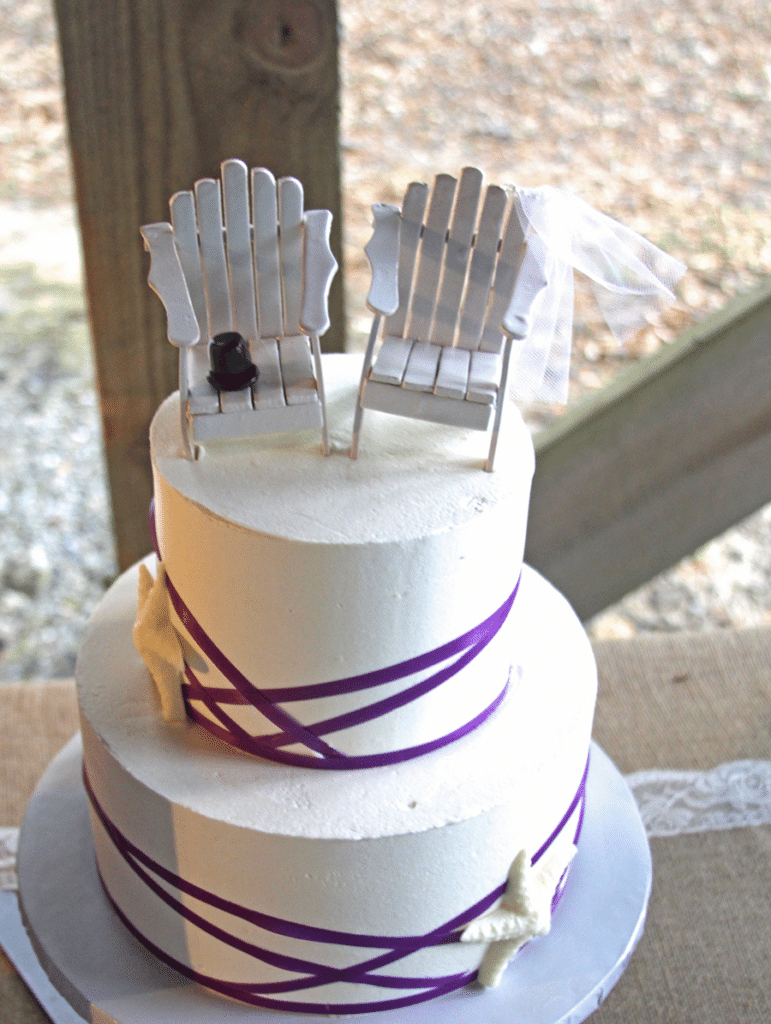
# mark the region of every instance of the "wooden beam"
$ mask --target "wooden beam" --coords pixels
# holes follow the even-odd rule
[[[558,420],[536,437],[537,465],[531,504],[527,560],[565,593],[583,619],[591,617],[771,501],[771,284],[770,280],[685,333],[671,345],[630,369],[606,388]]]
[[[342,266],[338,107],[338,26],[335,0],[70,0],[55,0],[63,63],[71,152],[82,239],[86,288],[101,405],[119,565],[123,569],[150,550],[145,518],[152,488],[148,444],[149,420],[164,397],[177,387],[177,353],[166,340],[165,317],[160,302],[147,286],[148,257],[143,252],[138,231],[141,224],[168,219],[168,198],[203,176],[218,177],[221,160],[238,156],[250,166],[267,166],[276,176],[295,175],[305,186],[306,208],[328,208],[334,213],[332,246]],[[344,339],[343,288],[338,273],[330,300],[332,327],[324,339],[327,349],[342,350]]]

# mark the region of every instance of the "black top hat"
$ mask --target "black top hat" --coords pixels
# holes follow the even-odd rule
[[[219,391],[240,391],[257,380],[259,371],[251,359],[247,342],[240,333],[233,331],[217,334],[212,340],[209,347],[211,371],[208,376],[209,382]]]

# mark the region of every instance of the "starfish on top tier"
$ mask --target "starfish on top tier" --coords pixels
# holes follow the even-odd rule
[[[181,688],[181,677],[185,669],[184,656],[178,637],[171,620],[166,582],[165,566],[159,561],[157,574],[154,580],[144,563],[139,565],[139,586],[137,615],[133,630],[133,640],[157,688],[164,720],[168,723],[184,723],[187,719]]]

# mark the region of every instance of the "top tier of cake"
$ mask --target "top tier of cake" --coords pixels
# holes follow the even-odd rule
[[[495,474],[482,471],[485,443],[478,433],[373,413],[368,419],[358,462],[347,458],[361,360],[354,356],[327,356],[324,363],[332,454],[322,457],[316,432],[211,444],[194,462],[183,458],[178,396],[171,396],[158,411],[151,429],[157,544],[167,579],[172,619],[185,655],[187,713],[238,748],[286,762],[331,767],[358,767],[401,760],[447,742],[482,720],[503,698],[515,653],[507,639],[510,610],[521,570],[534,457],[530,435],[514,405],[506,411]]]

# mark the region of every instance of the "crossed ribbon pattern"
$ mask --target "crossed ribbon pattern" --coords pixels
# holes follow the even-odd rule
[[[238,669],[208,635],[185,602],[167,574],[166,583],[172,606],[191,638],[203,654],[230,684],[232,688],[204,686],[186,660],[182,687],[188,715],[214,736],[248,753],[293,766],[344,770],[385,766],[418,757],[452,743],[480,726],[501,704],[507,692],[508,680],[493,701],[469,722],[445,735],[414,746],[373,754],[345,755],[327,743],[324,735],[368,722],[420,698],[460,672],[488,645],[506,621],[519,588],[521,577],[505,602],[484,621],[459,637],[429,652],[388,667],[339,680],[302,686],[259,689]],[[411,676],[451,660],[425,678],[390,696],[343,714],[304,726],[280,705],[361,691]],[[228,705],[252,705],[279,729],[278,733],[253,736],[225,710]],[[162,560],[157,539],[153,501],[150,511],[150,530],[157,556]],[[303,744],[311,753],[283,749],[296,744]],[[203,704],[211,715],[206,715],[197,709],[194,702]]]
[[[107,816],[96,797],[84,766],[84,784],[94,813],[126,864],[160,900],[191,924],[221,942],[267,965],[298,975],[288,980],[261,983],[227,981],[206,975],[164,952],[139,930],[113,899],[100,872],[101,883],[113,908],[127,929],[159,960],[204,987],[247,1004],[274,1009],[337,1014],[373,1012],[417,1004],[463,987],[475,979],[477,971],[433,977],[407,977],[376,972],[423,948],[459,942],[464,927],[490,909],[505,892],[506,881],[463,912],[432,931],[420,936],[380,936],[351,933],[292,922],[240,906],[182,878],[150,857],[126,837]],[[269,933],[303,941],[383,951],[349,967],[333,967],[299,957],[280,954],[239,937],[214,924],[165,888],[161,882],[217,911],[222,911]],[[276,999],[280,995],[340,982],[354,983],[384,989],[409,991],[406,995],[370,1002],[333,1004]],[[589,763],[588,759],[579,788],[556,828],[530,861],[534,866],[550,848],[580,807],[574,841],[577,846],[583,824]],[[552,913],[564,892],[566,877],[561,878],[552,901]]]

